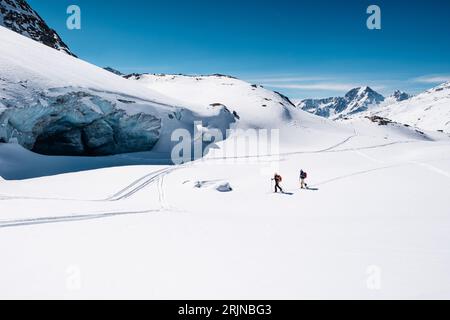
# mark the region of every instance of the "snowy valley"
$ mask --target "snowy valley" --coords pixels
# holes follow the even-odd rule
[[[70,55],[62,44],[52,48],[0,26],[0,253],[0,298],[51,298],[224,299],[348,299],[450,298],[450,211],[450,87],[448,83],[413,97],[398,91],[387,99],[368,87],[354,89],[342,98],[306,100],[297,105],[284,95],[232,77],[221,75],[199,76],[143,74],[122,75],[103,69]],[[177,129],[185,129],[194,140],[200,138],[204,157],[173,166],[172,150],[180,141],[172,136]],[[383,289],[368,287],[367,276],[374,268],[383,272]],[[283,176],[284,193],[275,194],[272,178],[275,172]],[[308,171],[308,189],[299,189],[299,169]],[[215,130],[224,136],[208,146],[202,139]],[[74,270],[80,273],[80,285],[73,288],[67,280]]]

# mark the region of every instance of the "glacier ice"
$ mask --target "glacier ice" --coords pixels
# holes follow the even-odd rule
[[[21,94],[17,95],[17,83],[16,87],[9,86],[2,93],[2,104],[7,107],[0,111],[0,141],[8,142],[14,139],[25,148],[41,154],[50,155],[100,156],[151,150],[160,138],[161,119],[155,115],[144,113],[139,113],[131,115],[116,106],[116,102],[112,101],[82,88],[64,88],[64,90],[42,91],[32,89],[20,83]]]

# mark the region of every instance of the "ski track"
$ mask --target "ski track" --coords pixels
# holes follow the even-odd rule
[[[399,166],[403,164],[404,165],[414,165],[418,166],[445,177],[446,178],[450,179],[450,173],[449,173],[434,166],[430,164],[425,162],[413,161],[408,161],[397,165]],[[359,155],[369,160],[379,164],[386,164],[386,162],[375,158],[365,153],[360,150],[355,149],[354,152]],[[383,167],[379,169],[388,168],[390,167],[388,167]]]
[[[91,200],[82,199],[60,198],[32,197],[20,196],[16,196],[0,195],[0,200],[41,200],[46,201],[50,200],[57,201],[66,201],[89,202],[98,202],[117,201],[126,199],[130,197],[139,191],[148,186],[152,184],[156,181],[162,176],[170,173],[180,168],[182,166],[178,166],[169,168],[161,169],[157,171],[146,175],[138,179],[123,189],[119,191],[113,195],[105,199]]]
[[[315,188],[321,186],[337,181],[353,177],[370,173],[389,169],[403,166],[408,165],[408,163],[404,164],[398,164],[381,167],[371,169],[357,172],[354,173],[341,176],[331,179],[315,184],[311,185],[311,187]]]
[[[160,170],[155,173],[152,173],[136,181],[140,182],[135,182],[121,191],[117,193],[113,196],[102,201],[118,201],[130,198],[138,192],[152,184],[156,182],[158,183],[161,177],[165,176],[181,168],[181,166],[175,166],[177,167],[172,167]],[[138,183],[141,182],[143,183]]]
[[[169,174],[184,167],[189,164],[191,165],[196,162],[192,162],[190,163],[158,170],[150,173],[136,180],[129,185],[108,198],[104,199],[91,200],[83,199],[39,197],[14,196],[4,195],[0,195],[0,201],[11,200],[39,200],[46,201],[50,200],[55,201],[66,201],[89,202],[95,202],[118,201],[127,199],[148,186],[151,185],[161,177]],[[354,135],[347,138],[341,142],[328,148],[316,151],[302,151],[283,153],[276,155],[239,156],[233,157],[204,158],[200,161],[212,161],[221,160],[240,159],[259,158],[279,156],[285,156],[303,154],[314,154],[334,152],[344,152],[374,149],[404,143],[414,143],[414,141],[399,141],[386,144],[357,148],[352,148],[336,150],[335,149],[345,144],[358,135]]]
[[[161,213],[165,211],[161,209],[154,210],[132,211],[117,212],[97,213],[86,213],[63,216],[46,217],[26,219],[8,220],[0,220],[0,229],[10,228],[15,227],[20,227],[44,224],[58,223],[79,221],[88,220],[92,220],[104,218],[108,218],[117,216],[132,215],[144,214],[155,213]]]
[[[409,163],[426,169],[433,172],[450,179],[450,173],[449,173],[434,166],[428,163],[414,161],[410,161]]]
[[[300,154],[313,154],[324,153],[332,151],[332,150],[337,148],[340,146],[345,144],[357,136],[358,135],[353,135],[335,145],[328,147],[324,149],[313,151],[299,151],[282,153],[276,154],[254,155],[241,156],[223,157],[215,157],[205,158],[200,161],[209,161],[235,159],[244,159],[257,158],[276,157],[293,155]]]
[[[159,213],[168,211],[169,206],[172,211],[178,211],[166,203],[164,183],[164,177],[169,174],[192,163],[182,165],[161,169],[146,175],[138,179],[125,188],[121,190],[112,196],[104,200],[89,200],[92,201],[118,201],[127,199],[134,195],[141,190],[155,183],[158,191],[158,200],[160,207],[159,209],[150,209],[138,211],[122,211],[103,213],[89,213],[75,214],[64,216],[60,216],[37,218],[10,220],[0,220],[0,229],[4,228],[19,227],[34,225],[66,222],[95,219],[106,218],[117,216],[142,214],[151,213]],[[41,197],[39,200],[43,200]]]
[[[195,162],[191,162],[183,165],[169,167],[152,172],[134,181],[126,187],[117,192],[113,195],[105,199],[99,200],[85,200],[58,198],[12,197],[0,195],[0,200],[45,200],[68,201],[112,202],[122,201],[130,198],[142,190],[156,183],[158,193],[159,209],[151,209],[139,211],[122,211],[102,213],[88,213],[74,214],[66,216],[58,216],[26,219],[10,220],[0,220],[0,229],[15,227],[19,227],[42,224],[69,222],[85,220],[89,220],[112,217],[126,215],[130,215],[165,212],[172,208],[166,201],[164,182],[165,177],[170,174],[189,165],[195,164]],[[323,150],[307,152],[294,152],[279,154],[286,156],[300,154],[312,154],[332,152],[340,152],[364,150],[379,148],[401,143],[412,143],[412,141],[401,141],[375,146],[337,150],[334,149],[347,143],[357,135],[354,135],[337,144]],[[398,164],[362,171],[347,175],[338,177],[312,185],[313,188],[325,185],[332,182],[337,181],[355,176],[400,166],[406,164]],[[421,163],[414,163],[412,162],[408,164],[422,165],[449,178],[449,174],[437,168]],[[224,159],[235,159],[244,157],[221,158]],[[203,159],[203,161],[218,160],[216,159]],[[361,152],[360,155],[364,155],[367,158],[371,158]],[[371,160],[377,161],[375,158]]]

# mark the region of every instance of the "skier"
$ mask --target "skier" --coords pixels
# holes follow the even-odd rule
[[[282,177],[277,173],[275,173],[274,177],[275,178],[271,179],[275,181],[275,193],[278,193],[278,189],[281,193],[284,193],[283,189],[281,188],[280,184],[282,181]]]
[[[308,187],[307,183],[305,182],[305,178],[306,180],[308,176],[306,172],[302,170],[300,172],[300,177],[301,189],[307,189]]]

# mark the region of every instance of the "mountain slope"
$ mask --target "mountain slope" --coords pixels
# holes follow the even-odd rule
[[[450,81],[439,86],[429,90],[410,99],[371,110],[370,114],[383,117],[402,123],[417,127],[426,130],[430,130],[434,131],[441,130],[450,134]]]
[[[0,142],[16,142],[28,149],[45,155],[98,156],[135,152],[152,151],[146,158],[149,164],[153,158],[165,158],[167,164],[176,141],[172,141],[171,136],[175,129],[185,129],[191,134],[195,133],[194,122],[202,121],[202,130],[219,129],[225,139],[227,129],[234,127],[243,129],[250,128],[281,129],[282,142],[297,143],[300,136],[305,145],[313,142],[317,144],[317,137],[319,133],[337,143],[351,134],[351,130],[337,124],[314,117],[294,107],[286,97],[236,79],[220,76],[198,78],[194,77],[177,77],[175,83],[167,83],[167,91],[164,84],[170,77],[142,77],[160,82],[161,86],[149,86],[149,82],[129,80],[17,34],[5,28],[0,27],[0,121]],[[67,161],[67,168],[58,166],[56,172],[63,172],[73,167],[73,162]],[[146,163],[140,160],[129,163]],[[324,146],[330,140],[324,139]],[[311,129],[303,130],[308,125]],[[120,165],[126,162],[119,160]]]
[[[172,75],[136,74],[126,76],[127,79],[136,81],[153,90],[169,96],[174,97],[186,104],[190,104],[198,112],[203,112],[211,108],[222,105],[228,108],[235,116],[239,120],[238,124],[240,128],[276,128],[288,122],[292,121],[294,116],[298,111],[289,99],[280,94],[229,76],[220,75],[202,76]]]
[[[232,113],[237,120],[231,125],[234,130],[229,133],[228,139],[224,144],[233,143],[235,137],[239,139],[243,136],[254,136],[254,129],[267,130],[269,135],[274,134],[279,135],[278,147],[283,153],[298,149],[300,144],[304,149],[320,147],[326,148],[331,142],[337,144],[353,134],[353,128],[348,126],[315,116],[297,108],[288,98],[283,95],[232,77],[221,75],[199,76],[175,75],[137,74],[126,76],[131,82],[138,82],[150,89],[175,98],[181,101],[186,106],[197,113],[202,114],[221,105]],[[226,150],[235,149],[235,146],[229,146],[221,149],[215,149],[216,156],[221,157],[217,153],[226,152]],[[256,147],[249,150],[254,155],[258,152]],[[251,145],[263,144],[267,141],[258,141]],[[246,132],[237,132],[242,129]]]
[[[279,150],[287,153],[300,147],[306,150],[325,149],[332,145],[338,145],[355,135],[353,127],[311,115],[297,108],[285,97],[279,94],[234,78],[218,75],[206,77],[133,75],[127,79],[48,47],[4,28],[0,27],[0,133],[0,142],[16,142],[28,149],[44,155],[91,156],[119,155],[123,153],[142,152],[146,154],[111,158],[104,160],[39,157],[30,162],[23,158],[24,153],[19,150],[16,157],[10,149],[2,148],[8,154],[0,155],[0,175],[9,178],[24,178],[44,174],[41,168],[45,168],[45,175],[77,170],[117,165],[154,163],[155,159],[164,164],[171,163],[171,152],[178,141],[172,141],[172,135],[176,129],[186,129],[193,137],[196,132],[207,132],[211,129],[218,129],[224,138],[228,137],[228,129],[275,129],[279,131]],[[423,138],[402,128],[390,130],[388,136],[396,140]],[[379,136],[384,140],[387,132],[378,128]],[[241,136],[240,132],[231,132],[230,135]],[[196,121],[201,121],[201,125],[194,127]]]
[[[68,46],[64,43],[55,30],[51,29],[35,10],[33,10],[25,0],[0,0],[0,25],[5,27],[20,34],[42,43],[50,47],[64,52],[68,54],[73,55]]]
[[[216,108],[200,115],[196,115],[188,109],[181,107],[179,102],[112,73],[17,34],[0,26],[0,75],[0,142],[17,142],[28,149],[44,154],[55,155],[85,155],[92,156],[153,150],[163,152],[169,152],[172,146],[170,135],[174,128],[185,128],[191,132],[194,119],[201,119],[207,127],[212,120],[219,129],[227,129],[234,118],[231,114],[227,115],[223,108]]]

